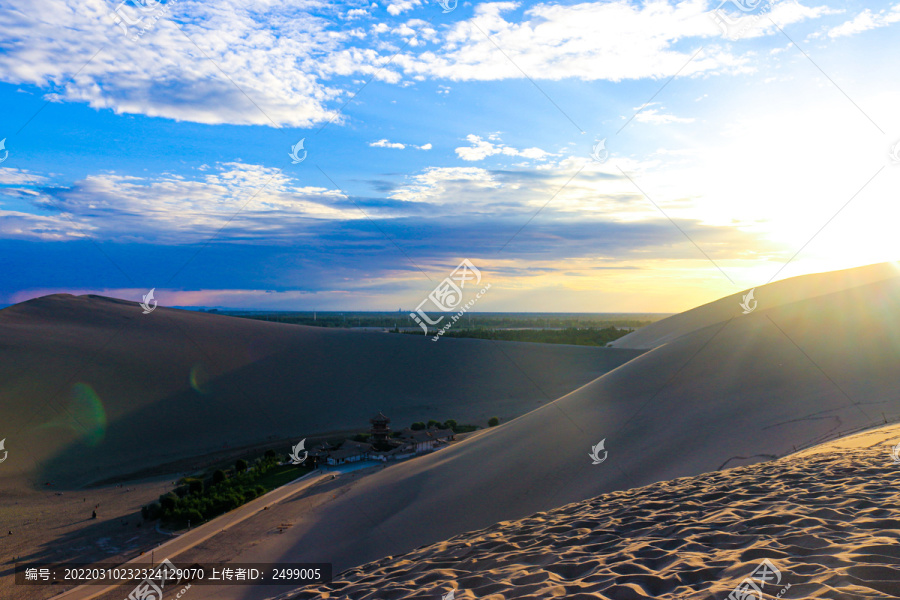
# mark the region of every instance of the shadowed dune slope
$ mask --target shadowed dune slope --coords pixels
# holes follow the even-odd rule
[[[640,354],[640,351],[446,338],[435,343],[424,337],[286,325],[161,307],[145,316],[137,303],[95,296],[52,295],[0,310],[0,419],[9,455],[0,476],[72,487],[223,449],[263,442],[272,436],[298,438],[329,431],[369,428],[368,417],[382,409],[399,427],[427,418],[485,422],[493,414],[509,419],[551,401]]]
[[[754,288],[754,300],[758,301],[757,310],[768,308],[896,277],[900,272],[896,263],[881,263],[852,269],[807,275],[782,280]],[[650,349],[671,341],[690,332],[723,321],[743,311],[734,312],[748,290],[737,293],[656,322],[635,331],[613,342],[612,347]]]
[[[900,534],[896,519],[900,496],[900,466],[892,462],[890,451],[900,434],[896,425],[864,434],[867,439],[879,433],[891,442],[856,444],[849,448],[827,443],[809,453],[788,456],[777,461],[669,481],[605,495],[466,534],[397,557],[380,560],[343,573],[334,583],[283,594],[278,600],[371,599],[437,599],[453,589],[457,599],[565,598],[569,600],[678,600],[685,598],[724,599],[767,558],[777,571],[764,583],[754,580],[770,598],[843,598],[861,600],[900,598]]]
[[[614,491],[774,458],[829,436],[900,415],[900,379],[895,375],[900,352],[900,280],[895,278],[742,315],[737,305],[728,319],[688,334],[644,354],[557,401],[444,450],[390,468],[354,483],[348,492],[330,502],[314,517],[292,529],[295,545],[277,556],[258,551],[253,558],[263,561],[333,561],[338,571],[477,529]],[[588,453],[602,439],[609,454],[603,463],[593,465]],[[264,597],[253,591],[235,597]]]

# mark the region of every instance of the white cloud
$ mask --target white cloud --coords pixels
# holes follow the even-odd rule
[[[110,0],[10,0],[11,7],[0,13],[0,40],[6,59],[0,63],[0,82],[41,87],[49,100],[88,103],[92,108],[211,124],[248,124],[304,127],[333,119],[332,109],[356,89],[353,80],[372,78],[400,86],[416,80],[496,80],[523,77],[522,70],[534,79],[619,80],[668,77],[680,70],[684,76],[738,72],[750,69],[750,58],[730,53],[727,46],[708,46],[708,38],[718,39],[719,32],[706,14],[706,0],[687,0],[673,4],[659,0],[639,5],[620,0],[569,5],[543,3],[528,7],[522,16],[509,17],[517,3],[488,1],[474,6],[474,18],[436,27],[423,19],[365,24],[349,29],[318,14],[332,10],[327,0],[301,0],[288,6],[267,0],[222,0],[216,3],[189,0],[167,3],[158,21],[155,14],[143,18],[151,28],[132,42],[112,22]],[[819,16],[828,10],[780,2],[773,11],[782,26]],[[424,4],[421,0],[398,0],[387,5],[387,13],[395,17]],[[364,7],[347,10],[345,18],[365,19]],[[705,50],[684,66],[695,50],[705,45]],[[885,23],[894,18],[894,12],[880,16]],[[139,16],[127,2],[130,18]]]
[[[27,170],[8,167],[0,167],[0,185],[5,184],[20,185],[45,183],[47,178]]]
[[[432,149],[432,143],[427,143],[423,145],[415,145],[392,142],[386,139],[381,139],[367,144],[371,147],[402,149],[409,147],[416,148],[420,150],[428,150]]]
[[[406,53],[396,58],[407,74],[419,74],[459,81],[521,78],[523,71],[533,78],[555,80],[570,78],[616,81],[631,79],[668,77],[680,72],[680,76],[746,72],[751,59],[708,44],[709,39],[720,40],[721,32],[708,15],[709,6],[706,0],[687,0],[680,2],[657,1],[639,4],[620,0],[569,5],[542,3],[527,9],[522,19],[508,19],[502,15],[520,7],[516,2],[486,2],[476,5],[474,18],[456,23],[445,36],[440,50],[413,56]],[[808,7],[795,3],[778,3],[770,16],[783,26],[837,12],[825,7]],[[744,36],[775,35],[777,31],[768,19],[763,19]],[[694,52],[704,46],[704,51],[689,61]]]
[[[874,13],[869,9],[866,9],[850,20],[829,30],[827,34],[830,38],[835,38],[855,35],[862,32],[873,29],[887,26],[900,21],[900,5],[893,5],[889,11],[884,10]]]
[[[695,122],[693,118],[678,117],[674,115],[659,112],[658,109],[652,108],[646,108],[635,116],[635,120],[639,122],[655,124],[682,123],[688,123]]]
[[[500,137],[496,134],[490,134],[487,141],[471,133],[466,139],[472,145],[468,147],[459,147],[455,149],[456,154],[463,160],[468,161],[477,161],[493,155],[500,154],[511,156],[520,156],[532,159],[542,159],[554,155],[535,147],[522,150],[519,150],[501,143],[492,143],[492,141],[499,142]]]
[[[706,13],[708,8],[705,0],[689,0],[672,5],[666,2],[656,2],[640,5],[619,1],[570,5],[540,4],[527,9],[522,21],[508,20],[502,15],[518,5],[506,2],[487,2],[476,5],[472,20],[456,23],[446,35],[440,50],[415,56],[404,54],[396,58],[407,74],[419,74],[452,80],[492,80],[522,77],[522,70],[533,78],[556,80],[567,78],[616,81],[648,77],[657,78],[669,76],[679,71],[686,76],[718,70],[740,71],[746,60],[721,49],[707,49],[684,67],[690,56],[710,38],[719,37],[719,32]],[[794,22],[810,16],[801,12],[782,22]],[[692,38],[697,39],[694,44],[683,42]]]
[[[249,3],[233,0],[211,3],[187,0],[160,5],[140,22],[150,28],[133,42],[112,22],[111,9],[117,5],[107,0],[13,0],[13,7],[0,11],[0,43],[5,48],[6,60],[0,62],[0,80],[15,84],[32,84],[46,89],[51,100],[84,102],[95,108],[211,124],[221,123],[306,126],[332,118],[327,106],[346,92],[326,83],[326,78],[340,69],[375,73],[364,64],[342,66],[339,58],[317,69],[321,58],[339,50],[355,36],[352,31],[334,31],[326,20],[308,14],[319,2],[303,2],[290,8],[265,2]],[[131,21],[142,17],[130,2],[121,9]],[[361,53],[352,59],[364,63],[378,57]],[[133,38],[142,30],[130,25],[127,35]],[[163,15],[154,22],[159,10]]]
[[[777,23],[781,26],[841,13],[842,9],[833,9],[826,6],[811,7],[805,6],[797,2],[775,2],[774,6],[770,12],[761,14],[751,13],[741,16],[739,20],[748,22],[746,29],[741,29],[738,38],[743,39],[755,38],[770,35],[780,35],[779,29],[773,24]]]
[[[528,212],[547,206],[541,215],[547,220],[583,223],[589,220],[627,222],[652,221],[660,218],[658,211],[638,194],[633,185],[612,165],[601,165],[583,157],[571,157],[547,164],[540,168],[524,166],[518,169],[497,171],[476,167],[432,167],[410,177],[408,182],[393,192],[389,197],[411,205],[428,204],[430,215],[452,214],[456,216]],[[620,160],[616,164],[629,171],[638,167],[634,161]],[[553,202],[549,207],[546,202],[552,198]]]
[[[501,149],[473,134],[469,134],[466,139],[473,145],[469,147],[462,147],[456,148],[455,152],[462,160],[471,161],[481,160],[489,156],[500,153]]]
[[[78,228],[64,216],[60,215],[47,216],[15,211],[0,210],[0,238],[11,239],[27,239],[47,241],[64,241],[80,239],[89,234],[92,227],[88,224],[81,224]]]
[[[461,194],[464,199],[460,205],[465,205],[472,196],[480,194],[487,199],[487,191],[499,189],[502,185],[490,172],[484,169],[473,167],[455,167],[441,168],[433,167],[411,177],[410,183],[403,186],[391,194],[390,198],[407,202],[434,204],[434,205],[453,204],[456,194]]]
[[[542,159],[550,154],[536,147],[532,147],[518,151],[516,151],[515,155],[520,156],[531,159]],[[508,148],[503,148],[505,153]]]
[[[420,0],[398,0],[387,5],[387,12],[393,16],[395,16],[412,9],[422,4]]]
[[[320,223],[366,219],[365,215],[340,191],[300,185],[279,169],[243,163],[216,164],[190,178],[168,173],[139,177],[108,173],[92,174],[65,188],[6,187],[5,195],[43,211],[43,215],[0,209],[0,238],[59,240],[80,239],[85,233],[101,241],[168,244],[195,243],[215,236],[220,241],[269,244],[288,242]],[[621,181],[596,181],[591,178],[600,167],[583,159],[568,158],[556,163],[545,163],[542,170],[524,165],[519,171],[494,172],[476,167],[428,168],[412,176],[388,197],[403,203],[366,207],[367,215],[390,220],[420,213],[417,204],[446,208],[446,214],[479,214],[489,205],[537,208],[561,188],[575,170],[583,170],[579,181],[570,182],[566,192],[554,201],[554,210],[566,216],[589,209],[597,214],[598,207],[605,206],[604,220],[614,207],[622,216],[630,210],[614,198],[628,189]],[[500,151],[509,155],[531,154],[504,146]],[[597,196],[605,190],[612,193],[608,204]]]
[[[390,148],[399,149],[405,149],[405,144],[399,143],[394,143],[390,142],[386,139],[382,139],[377,141],[368,143],[370,147]]]
[[[216,166],[194,178],[165,173],[151,177],[138,177],[104,173],[90,175],[66,188],[6,189],[8,195],[24,198],[39,208],[56,214],[47,217],[10,213],[18,219],[0,231],[5,236],[14,228],[34,232],[32,237],[61,236],[50,224],[76,238],[78,227],[91,230],[94,238],[123,242],[150,241],[161,243],[195,242],[210,237],[227,225],[218,239],[276,242],[288,239],[307,223],[324,220],[353,220],[365,217],[354,206],[345,202],[346,196],[339,191],[300,185],[278,169],[242,163],[225,163]],[[15,223],[30,221],[34,224],[31,230]]]

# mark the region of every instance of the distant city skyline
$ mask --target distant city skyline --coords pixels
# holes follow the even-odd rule
[[[140,14],[127,2],[116,23],[113,1],[15,0],[1,10],[0,105],[5,116],[0,134],[0,253],[4,258],[0,302],[10,304],[52,293],[96,294],[138,301],[152,288],[160,305],[294,311],[389,311],[416,306],[463,258],[472,261],[491,285],[475,312],[675,313],[782,278],[896,260],[893,218],[900,175],[900,88],[890,58],[900,46],[900,4],[777,1],[736,39],[725,38],[709,14],[719,2],[425,2],[418,0],[331,3],[315,0],[284,6],[260,2],[169,0]]]

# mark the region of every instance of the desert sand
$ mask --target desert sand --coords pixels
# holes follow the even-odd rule
[[[92,296],[53,295],[0,310],[0,422],[10,455],[0,471],[0,480],[25,475],[38,482],[71,488],[136,473],[143,469],[226,448],[347,429],[368,429],[368,418],[381,409],[401,428],[416,420],[433,418],[485,424],[489,416],[514,417],[568,392],[637,355],[636,351],[453,339],[427,343],[424,336],[370,333],[289,325],[162,308],[144,316],[137,303]]]
[[[637,355],[642,351],[453,339],[433,343],[419,336],[293,326],[160,307],[145,316],[137,303],[95,296],[50,295],[0,310],[0,435],[9,454],[0,469],[0,598],[7,599],[14,555],[32,561],[65,559],[85,562],[125,560],[167,538],[150,527],[138,527],[140,507],[172,488],[172,481],[187,471],[242,454],[247,448],[329,432],[367,429],[369,416],[382,409],[400,427],[431,418],[484,425],[490,416],[511,419],[574,389]],[[45,597],[53,591],[29,587],[27,593]],[[97,521],[90,518],[95,504],[101,503]]]
[[[898,272],[896,263],[880,263],[851,269],[793,277],[754,288],[754,298],[761,307],[770,308],[896,277]],[[656,322],[635,331],[611,343],[612,347],[650,349],[676,339],[685,333],[718,323],[734,316],[734,308],[750,290],[744,290]]]
[[[776,460],[615,492],[465,534],[394,557],[385,558],[345,572],[330,585],[312,587],[278,596],[278,600],[345,598],[356,600],[438,599],[453,590],[456,599],[563,598],[569,600],[724,599],[766,559],[779,571],[762,584],[754,579],[767,598],[880,600],[900,597],[900,529],[897,518],[900,501],[900,464],[894,462],[890,451],[900,440],[900,426],[893,425]]]
[[[675,316],[657,323],[656,341],[635,342],[631,360],[576,389],[521,416],[440,451],[345,481],[334,490],[316,489],[287,503],[278,515],[293,526],[276,536],[251,537],[252,523],[231,553],[233,560],[264,563],[331,562],[338,572],[508,521],[633,488],[773,460],[849,432],[900,419],[900,382],[894,372],[900,357],[900,279],[893,264],[846,272],[800,277],[756,288],[757,308],[743,315],[739,295],[694,309],[689,318]],[[446,390],[467,379],[456,371],[461,363],[482,370],[488,350],[472,359],[476,346],[443,346],[443,339],[438,350],[412,350],[401,365],[386,359],[394,374],[419,372],[422,364],[431,364],[432,377],[446,368]],[[197,587],[190,592],[195,599],[262,599],[283,591],[265,587]],[[360,345],[389,335],[342,332],[336,337],[315,332],[330,349],[347,339],[345,359],[386,351],[382,341],[376,349]],[[503,382],[517,379],[523,386],[521,370],[487,391],[469,381],[454,406],[472,403],[491,413],[491,394],[501,394]],[[258,366],[261,359],[220,376],[217,381],[244,385],[244,373],[277,375]],[[203,330],[212,349],[224,345],[211,328]],[[603,440],[602,463],[594,464],[588,453]],[[342,381],[324,406],[333,406],[348,386]],[[303,355],[282,350],[278,364]],[[374,379],[388,381],[374,365],[369,373]],[[552,371],[557,365],[543,365],[538,356],[532,365]],[[265,418],[242,416],[249,426]],[[221,546],[210,543],[210,552],[222,555]],[[410,342],[389,339],[392,349]],[[320,375],[321,389],[327,390],[327,377]],[[196,435],[218,439],[205,429]],[[422,389],[434,384],[421,379]],[[241,338],[230,330],[230,341]]]
[[[736,300],[729,318],[680,335],[554,402],[440,452],[397,465],[359,481],[292,528],[276,547],[262,544],[242,553],[242,560],[264,562],[334,562],[336,572],[482,528],[612,492],[778,458],[846,432],[900,418],[900,383],[894,369],[900,358],[900,312],[897,308],[900,280],[896,277],[822,295],[821,276],[814,276],[807,292],[810,298],[767,308],[765,285],[757,289],[760,305],[745,316]],[[220,598],[265,598],[268,591],[253,589],[218,590]],[[603,464],[593,465],[588,453],[603,439],[609,455]],[[796,278],[791,285],[804,287],[806,278]]]

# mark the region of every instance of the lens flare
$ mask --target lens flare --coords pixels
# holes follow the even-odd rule
[[[192,389],[201,394],[207,394],[211,392],[210,379],[208,373],[203,365],[197,362],[191,369],[189,379]]]
[[[89,384],[83,383],[74,384],[70,393],[70,398],[65,410],[49,421],[42,424],[38,429],[57,427],[69,429],[76,433],[80,440],[90,446],[97,446],[105,437],[107,425],[107,418],[104,406],[96,392]]]

